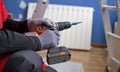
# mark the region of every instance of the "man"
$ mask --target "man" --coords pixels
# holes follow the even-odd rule
[[[49,30],[45,32],[40,35],[36,36],[28,36],[24,35],[25,32],[34,31],[35,31],[35,26],[39,24],[42,24],[47,27],[51,27],[54,22],[48,19],[40,19],[42,18],[34,19],[30,19],[22,21],[15,21],[11,19],[8,19],[8,13],[4,5],[2,0],[0,0],[0,72],[56,72],[56,70],[52,69],[53,68],[47,66],[43,63],[42,59],[35,51],[47,49],[58,45],[59,41],[59,34],[57,30],[52,30],[54,31]]]

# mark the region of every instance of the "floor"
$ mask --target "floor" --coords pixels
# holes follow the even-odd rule
[[[105,72],[105,67],[107,64],[107,53],[106,49],[96,48],[92,48],[92,50],[90,51],[72,51],[72,53],[73,55],[71,60],[74,61],[78,62],[83,63],[84,67],[84,71],[87,72]]]
[[[76,62],[83,63],[84,67],[84,72],[106,72],[105,67],[107,64],[107,50],[104,48],[93,48],[89,51],[85,51],[77,50],[71,50],[72,55],[71,60],[72,61]],[[48,51],[45,50],[40,52],[39,51],[40,55],[42,55],[44,58],[46,56],[46,52]]]

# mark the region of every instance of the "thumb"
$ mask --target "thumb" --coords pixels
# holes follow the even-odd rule
[[[55,24],[55,22],[47,18],[44,18],[43,21],[43,25],[50,28],[54,26]]]

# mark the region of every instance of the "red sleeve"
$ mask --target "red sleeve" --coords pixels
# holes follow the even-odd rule
[[[0,28],[1,30],[3,26],[3,22],[7,19],[8,15],[8,13],[4,5],[3,0],[0,0]]]

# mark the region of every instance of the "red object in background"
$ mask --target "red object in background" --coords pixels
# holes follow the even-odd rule
[[[43,63],[42,68],[43,71],[47,69],[48,67],[48,66],[44,64]]]

